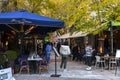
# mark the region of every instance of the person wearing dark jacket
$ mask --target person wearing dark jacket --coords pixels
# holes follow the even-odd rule
[[[74,61],[78,61],[78,47],[79,46],[75,45],[72,50],[73,58],[72,60]]]

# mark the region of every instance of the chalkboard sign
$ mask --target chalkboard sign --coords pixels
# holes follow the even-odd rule
[[[53,50],[56,56],[57,56],[58,58],[59,54],[55,47],[53,47]]]
[[[120,58],[120,49],[117,49],[116,52],[116,58]]]

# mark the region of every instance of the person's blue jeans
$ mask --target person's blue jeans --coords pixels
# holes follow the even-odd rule
[[[48,62],[49,64],[50,62],[50,58],[51,52],[46,52],[46,58]]]

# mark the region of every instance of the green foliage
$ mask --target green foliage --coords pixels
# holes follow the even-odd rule
[[[6,60],[5,56],[1,55],[0,56],[0,64],[4,65],[3,64],[7,61]]]
[[[18,54],[16,51],[12,50],[7,50],[5,53],[7,56],[9,60],[15,60],[17,58]]]

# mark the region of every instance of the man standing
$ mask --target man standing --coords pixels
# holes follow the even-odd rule
[[[92,55],[93,49],[92,51],[92,46],[87,43],[85,48],[87,60],[88,69],[87,67],[86,70],[91,70],[92,60]]]

